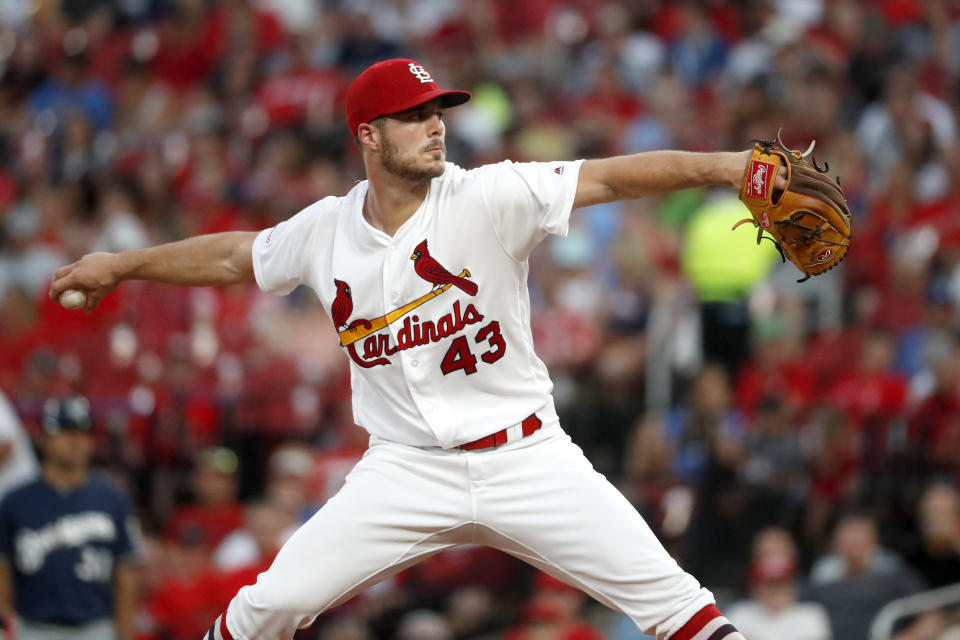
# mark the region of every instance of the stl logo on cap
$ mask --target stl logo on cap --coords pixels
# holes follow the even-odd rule
[[[421,65],[414,63],[410,63],[408,67],[411,74],[418,78],[421,84],[428,83],[433,83],[434,81],[429,72]]]
[[[347,91],[346,100],[347,121],[351,134],[355,136],[361,123],[369,123],[381,116],[399,113],[438,98],[444,109],[462,104],[471,98],[471,94],[466,91],[441,89],[431,73],[417,61],[407,58],[395,58],[374,63],[354,79]]]

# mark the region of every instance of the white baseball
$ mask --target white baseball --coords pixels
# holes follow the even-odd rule
[[[86,303],[86,296],[84,292],[76,289],[71,289],[63,292],[59,297],[59,302],[65,309],[76,309],[84,307]]]

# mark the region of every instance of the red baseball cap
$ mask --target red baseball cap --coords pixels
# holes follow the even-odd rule
[[[412,59],[399,58],[377,62],[366,69],[351,83],[346,96],[347,119],[351,134],[356,135],[359,125],[370,122],[378,117],[407,110],[436,98],[442,98],[444,107],[448,108],[462,104],[471,98],[470,92],[454,90],[441,90],[432,75],[421,65]]]

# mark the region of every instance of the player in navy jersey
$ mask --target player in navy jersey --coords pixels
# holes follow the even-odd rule
[[[0,505],[0,613],[15,626],[16,640],[113,640],[131,640],[134,636],[133,621],[137,598],[136,567],[139,557],[139,534],[128,497],[107,479],[89,470],[94,448],[89,405],[84,397],[49,399],[44,406],[41,476],[8,494]]]

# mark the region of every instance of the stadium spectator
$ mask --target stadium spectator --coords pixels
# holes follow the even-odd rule
[[[758,490],[790,503],[782,506],[790,508],[805,497],[807,477],[807,462],[805,448],[794,415],[781,398],[773,396],[761,401],[751,427],[743,436],[743,446],[744,456],[741,469],[742,476],[747,483]]]
[[[804,516],[804,535],[812,542],[823,542],[827,534],[830,520],[840,506],[855,497],[861,483],[860,442],[848,419],[839,409],[829,406],[815,408],[804,428],[805,437],[810,444],[809,452],[810,468],[808,477],[807,504]]]
[[[214,549],[227,535],[241,527],[243,523],[243,510],[236,497],[236,476],[238,468],[237,455],[223,446],[201,450],[197,455],[193,478],[194,500],[174,511],[167,524],[167,537],[172,540],[182,539],[184,535],[197,536],[208,551]]]
[[[960,493],[954,485],[942,482],[938,482],[928,486],[922,495],[917,508],[918,535],[915,548],[908,553],[907,559],[918,571],[932,589],[956,583],[960,578]]]
[[[920,480],[938,476],[949,476],[957,471],[960,452],[960,423],[956,420],[960,410],[960,348],[956,342],[951,342],[939,353],[931,357],[930,367],[933,375],[933,391],[909,414],[907,430],[907,450],[911,463],[910,469],[913,476]]]
[[[869,637],[869,624],[886,602],[924,590],[924,584],[919,576],[896,554],[880,546],[876,522],[869,515],[851,514],[840,519],[833,533],[831,552],[819,558],[811,569],[806,597],[823,605],[829,614],[833,637],[865,639]]]
[[[209,552],[199,528],[182,529],[177,538],[164,540],[162,553],[163,571],[153,588],[144,595],[143,617],[149,620],[149,626],[158,637],[179,640],[202,637],[209,625],[207,621],[230,599],[223,586],[222,574],[212,566]]]
[[[677,407],[667,417],[667,434],[674,451],[674,472],[677,477],[692,483],[706,481],[713,465],[734,467],[739,459],[743,424],[742,416],[732,407],[732,392],[728,374],[721,366],[709,365],[701,370],[691,386],[689,405],[682,407]]]
[[[750,640],[828,640],[832,638],[827,611],[820,604],[797,601],[799,591],[796,547],[789,533],[782,529],[766,529],[757,534],[754,540],[753,557],[749,571],[749,598],[733,604],[729,607],[730,617]]]
[[[309,447],[295,443],[289,443],[280,446],[272,453],[268,462],[268,475],[264,498],[282,513],[282,517],[288,520],[291,525],[298,525],[308,519],[316,511],[315,490],[311,490],[311,474],[314,463],[314,455]]]
[[[295,528],[294,524],[288,514],[272,503],[264,501],[246,504],[243,526],[226,535],[214,549],[212,558],[215,566],[222,571],[227,571],[269,565],[276,553]]]

